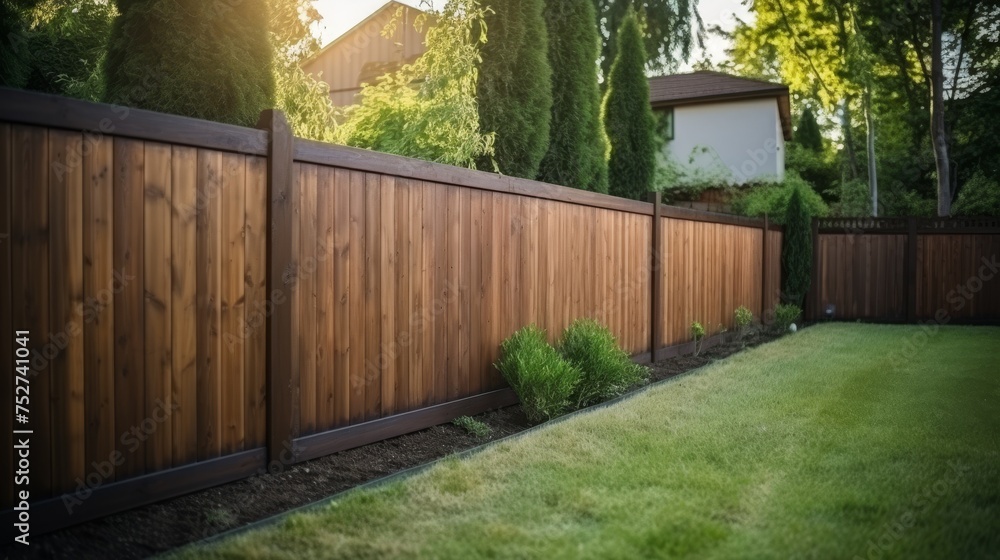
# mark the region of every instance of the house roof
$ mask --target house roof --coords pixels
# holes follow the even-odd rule
[[[715,71],[697,71],[697,72],[656,77],[649,79],[651,105],[655,108],[722,102],[735,100],[772,97],[777,99],[784,137],[790,141],[792,130],[788,87],[782,84],[733,76]]]
[[[422,10],[402,3],[395,0],[390,0],[354,26],[336,38],[299,64],[303,67],[322,56],[326,52],[334,47],[346,38],[350,36],[356,31],[363,28],[385,10],[399,8],[404,8],[415,11],[418,13],[426,13]]]

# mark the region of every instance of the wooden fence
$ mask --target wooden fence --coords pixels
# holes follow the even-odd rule
[[[9,411],[0,422],[1,443],[11,449],[13,429],[30,428],[32,532],[41,532],[248,476],[517,402],[493,366],[500,342],[520,326],[536,322],[555,339],[572,320],[590,316],[607,324],[638,362],[690,350],[689,323],[700,320],[711,333],[732,326],[734,309],[744,304],[758,316],[778,300],[781,230],[760,220],[723,216],[620,198],[293,138],[280,112],[266,111],[257,130],[18,91],[0,90],[0,275],[0,360],[12,371],[16,331],[30,332],[30,423],[16,426]],[[0,490],[4,522],[14,522],[15,489],[10,460],[4,462]],[[5,408],[14,399],[10,378],[0,393]]]
[[[834,319],[898,322],[935,321],[942,323],[995,323],[1000,321],[1000,282],[997,262],[1000,257],[1000,218],[962,219],[883,218],[879,219],[831,219],[814,221],[814,244],[813,283],[807,314],[814,319],[822,319],[831,305]]]

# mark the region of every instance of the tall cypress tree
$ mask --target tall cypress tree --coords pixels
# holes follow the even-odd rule
[[[814,114],[810,108],[806,107],[800,117],[799,122],[794,134],[794,141],[804,148],[817,152],[822,152],[823,148],[822,136]]]
[[[801,307],[809,289],[810,283],[812,252],[811,227],[811,216],[803,201],[799,188],[796,188],[790,196],[785,218],[785,235],[781,254],[784,281],[783,292],[783,298],[787,302]]]
[[[548,182],[598,192],[607,192],[608,176],[606,158],[607,142],[600,119],[600,92],[597,79],[599,40],[593,0],[547,0],[545,7],[545,19],[548,28],[550,65],[552,69],[552,90],[553,100],[549,148],[540,166],[539,179]]]
[[[477,96],[481,130],[485,133],[496,132],[495,159],[501,172],[507,175],[531,179],[537,178],[541,161],[548,148],[552,105],[551,72],[548,57],[548,37],[543,13],[544,5],[543,0],[508,0],[493,4],[494,12],[486,17],[488,42],[482,47]],[[479,169],[489,169],[490,165],[488,159],[479,161]]]
[[[265,0],[202,1],[198,0],[117,0],[119,15],[113,26],[105,68],[105,101],[117,104],[248,126],[252,126],[258,119],[260,111],[274,105],[274,82],[272,70],[272,49],[268,36],[268,9]]]
[[[603,108],[604,125],[610,142],[609,175],[609,194],[625,198],[640,199],[652,189],[657,145],[655,137],[655,122],[649,99],[649,86],[645,73],[646,57],[641,29],[635,12],[630,8],[617,34],[616,58],[612,66]]]

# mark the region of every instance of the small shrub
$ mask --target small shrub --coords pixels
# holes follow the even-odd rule
[[[700,353],[701,346],[701,342],[705,335],[705,330],[701,323],[697,321],[692,322],[690,329],[692,336],[695,342],[695,357]]]
[[[468,433],[478,438],[486,438],[492,433],[492,428],[483,422],[469,416],[462,416],[453,420],[452,424],[464,430]]]
[[[753,319],[753,314],[746,306],[741,306],[735,310],[735,323],[738,331],[742,336],[749,327]]]
[[[802,312],[801,308],[793,304],[778,304],[774,310],[774,325],[775,329],[782,333],[787,332],[792,324],[796,321]]]
[[[569,405],[575,388],[581,377],[580,370],[562,358],[556,350],[546,342],[545,331],[534,326],[527,326],[514,333],[501,344],[500,357],[495,366],[518,395],[523,409],[529,421],[535,423],[550,419],[563,413]]]
[[[572,398],[576,407],[580,408],[619,396],[635,385],[647,380],[649,375],[648,369],[632,362],[628,354],[618,346],[617,342],[610,330],[593,320],[586,319],[576,321],[565,330],[559,348],[563,357],[580,371],[581,378]]]

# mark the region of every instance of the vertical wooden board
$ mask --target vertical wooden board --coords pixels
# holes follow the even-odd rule
[[[366,276],[365,287],[365,329],[367,333],[365,364],[365,420],[378,419],[381,415],[382,404],[381,399],[382,371],[378,363],[382,340],[381,335],[381,252],[380,225],[381,202],[380,175],[368,172],[365,177],[365,226],[366,230],[365,261]]]
[[[459,225],[458,253],[461,257],[458,266],[457,282],[458,290],[457,297],[458,321],[457,326],[458,342],[457,363],[458,378],[457,396],[462,397],[470,395],[472,369],[470,365],[470,337],[471,327],[470,323],[471,315],[470,304],[472,255],[473,249],[471,242],[472,218],[471,188],[457,188],[460,220]]]
[[[488,367],[483,358],[482,321],[483,316],[481,303],[482,295],[482,275],[481,260],[483,256],[482,239],[483,191],[478,190],[471,190],[470,195],[468,246],[468,284],[469,288],[467,306],[469,314],[468,323],[469,331],[469,393],[473,395],[483,392],[483,371]]]
[[[197,319],[196,323],[198,459],[202,461],[221,456],[222,420],[221,370],[223,349],[221,311],[223,258],[222,251],[222,153],[199,149],[197,156],[198,211],[196,225],[196,267]]]
[[[116,138],[114,142],[115,175],[114,180],[114,254],[115,268],[126,281],[122,289],[115,294],[115,322],[116,342],[115,365],[116,376],[115,389],[116,430],[124,460],[117,470],[122,478],[140,475],[145,472],[145,445],[135,436],[125,434],[139,428],[145,418],[144,335],[144,256],[143,252],[144,160],[144,144],[139,141]]]
[[[267,347],[266,325],[269,299],[266,281],[267,265],[267,214],[269,203],[267,192],[267,162],[266,158],[247,156],[246,164],[244,287],[245,293],[244,349],[245,395],[245,448],[252,449],[264,446],[266,442],[266,383]]]
[[[49,342],[46,335],[50,333],[49,290],[50,271],[49,266],[49,183],[48,164],[49,158],[48,131],[42,128],[11,125],[11,165],[10,169],[11,201],[11,321],[13,330],[28,330],[30,337],[28,348],[32,357],[30,389],[31,405],[28,424],[15,423],[16,429],[31,429],[35,438],[43,442],[31,450],[32,464],[38,467],[31,472],[30,491],[32,498],[43,498],[50,495],[52,487],[52,465],[50,399],[50,371],[44,358],[45,347]]]
[[[449,212],[447,207],[448,201],[446,187],[439,184],[432,185],[434,203],[429,209],[433,216],[432,223],[428,226],[432,229],[433,243],[433,257],[431,262],[432,286],[430,309],[431,320],[429,326],[433,342],[432,358],[434,363],[431,402],[438,404],[446,401],[448,393],[447,369],[448,365],[447,346],[447,295],[445,287],[448,278],[449,260],[447,241]]]
[[[411,362],[409,358],[410,349],[413,342],[413,334],[410,327],[410,315],[413,307],[412,298],[413,262],[411,258],[413,240],[410,232],[414,217],[411,205],[411,194],[414,183],[407,179],[396,179],[395,240],[396,263],[395,276],[395,324],[393,352],[393,359],[395,370],[395,413],[410,411],[410,402]]]
[[[444,197],[445,219],[442,225],[445,229],[445,275],[442,296],[445,302],[445,312],[438,320],[445,338],[445,360],[446,392],[441,401],[444,402],[456,399],[459,395],[460,380],[459,357],[459,289],[459,272],[461,268],[460,237],[461,212],[459,196],[460,187],[444,186]]]
[[[114,450],[116,437],[114,419],[115,385],[114,355],[115,351],[114,330],[114,291],[120,280],[116,278],[113,259],[114,249],[113,224],[113,139],[101,138],[93,142],[83,159],[84,189],[83,247],[84,253],[84,297],[85,393],[84,402],[86,429],[85,465],[106,460]],[[113,471],[107,480],[114,481]]]
[[[416,353],[417,361],[420,365],[419,374],[420,379],[416,386],[417,391],[412,397],[414,408],[426,406],[431,403],[434,390],[434,371],[435,363],[433,343],[433,326],[430,322],[432,309],[431,302],[434,297],[433,281],[435,253],[433,238],[434,219],[433,214],[437,206],[432,183],[421,182],[415,212],[419,226],[416,234],[419,244],[419,268],[418,289],[414,292],[416,330],[418,337]]]
[[[482,211],[480,217],[480,275],[479,300],[481,331],[481,351],[484,367],[481,373],[481,386],[485,391],[493,387],[498,375],[493,365],[499,357],[499,351],[497,337],[497,311],[495,301],[495,286],[494,265],[496,261],[496,238],[494,222],[495,193],[482,192]]]
[[[223,427],[221,452],[225,455],[241,451],[245,448],[245,373],[244,368],[245,346],[245,267],[246,155],[223,154],[223,173],[222,234],[223,245],[221,317],[224,341],[221,375]]]
[[[53,492],[72,491],[76,479],[85,477],[84,349],[83,326],[83,210],[82,135],[78,133],[49,130],[49,152],[50,294],[50,323],[54,337],[50,339],[60,351],[48,361],[51,389],[52,432],[49,443],[52,450]]]
[[[143,263],[145,294],[144,316],[145,376],[145,407],[147,416],[155,421],[155,427],[146,444],[146,462],[148,473],[172,467],[172,425],[168,416],[172,408],[173,361],[172,345],[172,183],[172,154],[170,145],[146,142],[144,156]]]
[[[380,271],[379,287],[382,304],[379,313],[380,328],[382,335],[376,360],[376,364],[382,372],[381,381],[381,404],[380,415],[389,416],[396,412],[397,364],[394,358],[398,352],[398,344],[396,324],[398,257],[396,243],[397,206],[395,177],[390,176],[380,176],[379,230],[380,248],[378,267]]]
[[[16,366],[13,341],[14,331],[12,320],[13,303],[11,299],[11,285],[13,270],[11,266],[11,249],[12,239],[10,206],[12,193],[11,173],[12,167],[11,126],[6,123],[0,123],[0,270],[4,271],[0,276],[0,303],[7,312],[0,313],[0,362],[9,367]],[[14,504],[14,489],[12,484],[14,468],[12,454],[0,465],[0,509],[5,510],[12,508]],[[13,449],[13,413],[0,415],[0,446],[9,450]],[[0,389],[0,399],[5,403],[14,403],[14,381],[4,381]]]
[[[350,333],[349,356],[350,366],[349,373],[351,390],[349,408],[349,417],[352,424],[365,421],[365,377],[366,333],[368,328],[365,315],[366,280],[365,253],[366,238],[365,215],[365,173],[351,171],[350,176],[349,221],[349,252],[350,316],[352,328]]]
[[[424,292],[423,241],[422,222],[424,185],[421,181],[413,180],[408,183],[409,198],[408,221],[409,278],[407,298],[409,302],[405,315],[410,342],[405,358],[409,365],[407,396],[408,409],[416,409],[422,404],[424,391],[423,381],[424,371],[423,359],[424,333],[420,319],[423,311],[422,301]]]
[[[299,401],[300,435],[307,435],[316,432],[316,426],[317,310],[317,284],[316,280],[318,264],[317,240],[317,165],[303,163],[298,166],[299,186],[299,210],[297,214],[300,245],[299,243],[298,309],[299,339]]]
[[[172,441],[171,456],[175,467],[195,462],[198,457],[198,329],[199,315],[198,286],[198,221],[199,217],[198,186],[198,151],[193,148],[174,146],[172,150],[171,169],[171,200],[172,204],[171,241],[171,348],[173,353],[172,392],[172,403],[175,407],[171,415]]]
[[[534,301],[536,321],[543,328],[548,328],[551,320],[551,315],[549,303],[551,297],[550,274],[550,250],[554,237],[549,233],[551,210],[553,202],[539,199],[538,204],[536,229],[537,233],[537,268],[534,279],[536,288]]]
[[[351,319],[351,304],[354,294],[351,282],[351,269],[352,259],[355,252],[351,243],[351,174],[348,170],[337,169],[334,176],[333,197],[333,212],[332,217],[334,229],[334,279],[332,288],[335,295],[335,322],[334,326],[335,340],[334,373],[335,427],[347,426],[351,418],[351,334],[354,329]]]
[[[333,208],[335,169],[327,167],[321,167],[317,169],[316,194],[317,259],[316,276],[316,319],[317,323],[316,350],[315,428],[318,433],[331,429],[335,422],[335,393],[334,389],[335,337],[336,322],[335,317],[335,266],[334,213]]]

